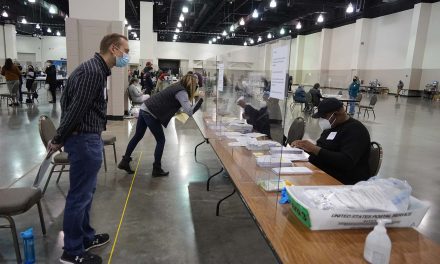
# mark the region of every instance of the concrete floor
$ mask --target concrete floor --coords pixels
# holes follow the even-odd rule
[[[218,199],[231,191],[232,187],[228,178],[217,176],[212,183],[213,191],[207,193],[204,185],[209,173],[213,173],[221,167],[211,148],[205,144],[200,147],[198,152],[199,162],[194,161],[194,145],[203,140],[194,122],[190,120],[184,125],[173,121],[165,131],[167,140],[163,161],[163,166],[171,171],[169,178],[151,179],[154,139],[148,131],[133,155],[135,166],[141,155],[138,171],[112,258],[113,263],[276,263],[275,258],[249,214],[238,197],[234,196],[222,205],[222,216],[215,218],[215,205]],[[396,101],[395,96],[380,96],[376,108],[376,119],[359,118],[370,131],[372,139],[382,144],[384,151],[384,158],[379,175],[385,177],[394,177],[407,180],[413,188],[413,196],[431,203],[431,208],[417,230],[440,243],[440,207],[439,180],[438,176],[440,149],[439,133],[440,125],[440,102],[425,102],[419,98],[400,98]],[[53,106],[40,96],[40,104],[33,106],[23,106],[13,109],[2,103],[0,110],[0,145],[2,152],[0,160],[1,173],[0,188],[27,186],[31,185],[45,152],[38,133],[38,116],[48,114],[57,124],[60,116],[59,105]],[[38,263],[55,263],[62,253],[63,235],[61,230],[65,195],[68,189],[67,174],[64,174],[58,186],[52,181],[42,202],[48,233],[46,237],[41,236],[36,207],[23,215],[15,217],[18,231],[22,231],[29,227],[34,227]],[[92,210],[92,221],[98,232],[107,232],[114,240],[132,177],[115,168],[112,151],[107,148],[108,172],[101,170]],[[119,160],[135,127],[135,120],[109,121],[107,129],[117,136],[117,151]],[[14,263],[15,259],[10,232],[6,229],[0,229],[0,263]],[[320,133],[316,120],[307,120],[306,138],[316,139]],[[106,262],[110,258],[111,244],[93,252],[100,254]],[[288,120],[301,114],[299,107],[292,113],[288,113]]]

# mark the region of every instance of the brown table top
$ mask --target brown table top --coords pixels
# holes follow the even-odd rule
[[[220,159],[225,168],[228,172],[235,186],[266,239],[282,263],[367,263],[363,258],[364,243],[367,235],[372,229],[361,229],[318,231],[311,231],[298,220],[291,210],[289,204],[282,205],[278,204],[279,194],[264,191],[256,184],[256,180],[266,174],[270,173],[269,169],[259,167],[251,151],[241,147],[229,147],[227,143],[232,141],[225,139],[220,139],[205,125],[203,134],[211,135],[210,144]],[[425,237],[413,228],[389,228],[388,233],[392,242],[391,263],[438,263],[440,258],[440,246],[436,243]],[[308,167],[314,171],[313,175],[295,176],[282,176],[283,179],[287,179],[295,185],[337,185],[342,184],[308,162],[301,162],[294,165]]]

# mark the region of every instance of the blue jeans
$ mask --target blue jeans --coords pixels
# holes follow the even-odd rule
[[[63,229],[64,233],[64,249],[68,254],[77,255],[84,253],[84,243],[94,240],[95,231],[90,225],[90,218],[89,213],[91,206],[94,192],[96,188],[97,176],[102,163],[102,158],[103,143],[100,134],[85,133],[83,134],[73,135],[66,140],[65,145],[65,150],[68,154],[70,165],[70,172],[69,174],[70,186],[66,200],[64,215]]]
[[[159,168],[161,164],[161,160],[165,144],[165,137],[162,126],[159,120],[153,117],[148,113],[142,110],[140,110],[136,128],[135,134],[128,144],[124,157],[125,158],[129,158],[140,140],[142,139],[145,133],[147,128],[149,128],[155,138],[156,142],[156,146],[154,154],[154,158],[155,160],[153,165]]]
[[[355,102],[349,102],[349,107],[350,105],[349,112],[349,113],[354,115],[355,111]],[[356,96],[349,95],[351,96],[349,97],[350,99],[355,100],[356,98]]]

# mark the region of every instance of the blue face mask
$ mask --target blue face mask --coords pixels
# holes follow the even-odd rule
[[[128,54],[122,51],[118,48],[117,49],[123,53],[123,56],[121,57],[116,57],[116,67],[126,67],[128,65],[130,58]]]

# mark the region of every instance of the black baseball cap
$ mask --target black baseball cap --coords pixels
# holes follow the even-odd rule
[[[311,116],[314,118],[324,118],[326,114],[339,110],[343,106],[342,102],[335,98],[327,98],[323,100],[322,100],[318,106],[318,110],[316,113]]]

